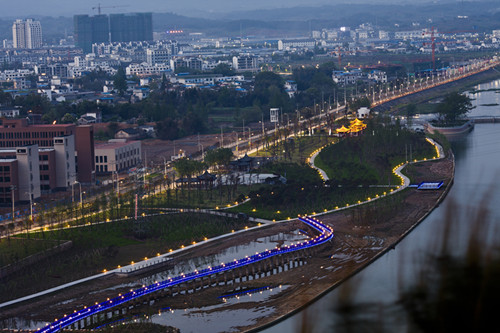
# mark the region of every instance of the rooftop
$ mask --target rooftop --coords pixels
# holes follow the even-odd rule
[[[100,149],[115,149],[127,146],[140,141],[129,141],[127,142],[114,142],[96,143],[95,146],[95,150]]]

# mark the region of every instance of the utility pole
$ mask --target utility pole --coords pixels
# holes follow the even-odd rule
[[[224,140],[223,135],[223,129],[221,125],[221,139],[220,148],[223,148],[224,145],[223,138]]]

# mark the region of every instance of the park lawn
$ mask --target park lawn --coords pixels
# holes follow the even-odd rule
[[[253,153],[249,156],[270,157],[277,156],[281,160],[293,163],[304,163],[311,154],[316,150],[328,144],[338,142],[338,138],[325,135],[316,135],[312,136],[308,136],[292,137],[295,143],[291,144],[290,142],[285,143],[284,141],[278,143],[276,146],[270,145],[270,147],[264,150],[260,150],[255,153]],[[283,154],[283,150],[288,153]]]
[[[153,196],[144,200],[142,207],[161,208],[188,208],[213,209],[217,207],[227,207],[235,204],[235,201],[243,201],[249,193],[259,187],[261,185],[246,185],[238,184],[237,186],[233,185],[224,185],[220,188],[199,189],[195,187],[189,190],[187,189],[179,189],[169,190]]]
[[[19,274],[5,278],[0,285],[0,301],[16,298],[72,281],[107,270],[142,260],[146,257],[150,258],[163,253],[209,238],[243,229],[247,226],[253,226],[251,222],[239,219],[203,214],[181,214],[177,213],[162,215],[150,218],[146,217],[138,222],[130,220],[96,224],[84,227],[68,228],[50,231],[40,231],[31,233],[30,238],[40,238],[52,242],[71,240],[74,244],[71,249],[43,260],[24,269]]]
[[[295,218],[300,215],[310,215],[339,208],[353,205],[371,198],[377,197],[389,192],[392,188],[366,187],[326,187],[321,184],[309,184],[302,187],[298,185],[284,185],[267,188],[263,188],[257,193],[250,193],[251,200],[241,205],[229,209],[229,211],[246,213],[250,216],[271,220],[284,220],[290,218]]]
[[[420,133],[414,133],[396,125],[374,126],[369,124],[365,134],[357,137],[348,137],[337,144],[328,146],[317,156],[315,164],[326,172],[329,178],[329,183],[333,185],[345,185],[349,186],[362,185],[399,185],[400,181],[392,172],[394,167],[408,160],[414,160],[431,159],[436,156],[435,147],[427,141],[424,135]]]
[[[35,239],[31,238],[27,240],[25,233],[16,237],[4,238],[0,239],[0,267],[15,263],[24,258],[29,256],[52,248],[58,245],[58,242],[53,240]]]

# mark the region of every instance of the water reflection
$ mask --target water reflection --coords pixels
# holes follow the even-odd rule
[[[217,254],[210,255],[179,262],[172,268],[142,279],[137,283],[148,285],[157,281],[161,281],[180,274],[202,269],[248,256],[279,246],[288,245],[308,239],[308,237],[299,232],[299,229],[289,233],[281,233],[274,235],[262,237],[250,242],[230,247]]]
[[[0,321],[0,329],[17,330],[17,329],[22,330],[37,330],[37,329],[45,327],[48,323],[49,322],[37,321],[23,318],[19,318],[15,317],[17,318],[11,318],[4,320]]]

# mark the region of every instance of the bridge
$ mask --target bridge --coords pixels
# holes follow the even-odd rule
[[[472,116],[468,117],[472,122],[477,124],[482,123],[499,123],[500,121],[500,116]]]

